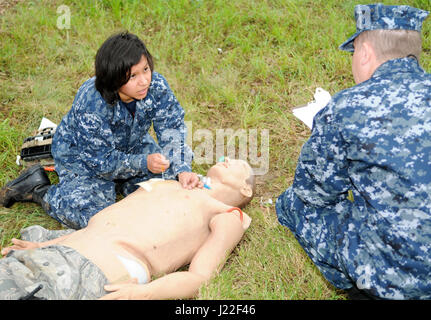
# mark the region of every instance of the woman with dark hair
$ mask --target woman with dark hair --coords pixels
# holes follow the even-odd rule
[[[186,128],[184,121],[184,111],[171,90],[165,78],[154,70],[152,57],[144,44],[137,36],[127,32],[123,32],[109,37],[98,50],[95,61],[95,76],[86,81],[77,92],[71,109],[62,120],[55,133],[52,145],[52,152],[55,162],[55,168],[60,180],[58,184],[51,185],[42,167],[32,167],[10,183],[0,193],[0,199],[3,205],[8,207],[16,201],[33,201],[41,204],[48,214],[70,228],[78,229],[85,227],[92,216],[99,211],[115,202],[117,191],[126,196],[137,189],[136,183],[156,177],[162,177],[166,179],[178,179],[184,188],[203,187],[197,175],[191,172],[192,152],[185,142]],[[147,133],[152,124],[159,144]]]
[[[130,72],[132,67],[138,64],[142,59],[145,60],[144,66],[146,67],[147,75],[151,75],[154,70],[154,66],[152,58],[144,43],[135,35],[126,32],[118,34],[112,36],[104,42],[97,52],[95,63],[95,74],[96,72],[95,84],[96,88],[107,103],[113,105],[119,100],[119,91],[123,85],[127,83],[131,76]]]

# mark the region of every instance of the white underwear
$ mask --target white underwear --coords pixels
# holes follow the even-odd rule
[[[128,272],[131,278],[135,278],[137,279],[139,284],[144,284],[148,282],[149,281],[147,272],[145,268],[137,262],[131,259],[123,257],[124,256],[117,255],[117,257],[122,263]]]

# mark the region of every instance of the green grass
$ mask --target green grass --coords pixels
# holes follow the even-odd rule
[[[0,18],[0,185],[17,176],[20,170],[14,162],[24,138],[33,134],[43,116],[57,123],[68,110],[80,85],[93,74],[94,57],[99,46],[112,33],[126,29],[142,38],[155,58],[155,69],[166,77],[186,113],[186,120],[193,122],[193,131],[204,129],[266,129],[270,130],[270,171],[258,179],[257,196],[245,210],[254,218],[252,225],[241,243],[229,258],[225,267],[215,279],[201,289],[198,299],[345,299],[344,295],[329,284],[310,261],[290,232],[277,223],[274,206],[261,207],[260,200],[276,199],[292,182],[300,148],[311,132],[293,116],[290,110],[311,100],[316,87],[323,87],[332,94],[353,85],[349,54],[339,51],[337,47],[355,31],[353,7],[362,1],[312,0],[239,0],[235,1],[207,0],[166,0],[148,1],[128,0],[54,1],[5,1],[18,3],[7,8]],[[36,224],[55,229],[62,227],[42,211],[36,204],[15,204],[11,209],[0,208],[1,246],[8,245],[23,227]],[[424,24],[422,66],[430,71],[430,21]],[[61,5],[69,6],[71,13],[71,29],[57,29],[57,8]],[[408,4],[431,10],[429,0],[408,0],[404,1],[381,1],[387,4]],[[205,172],[210,165],[195,165],[195,172]]]

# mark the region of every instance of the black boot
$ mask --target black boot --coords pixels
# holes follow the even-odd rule
[[[33,201],[41,205],[45,212],[48,213],[50,209],[49,203],[43,200],[43,198],[46,193],[51,186],[49,183],[48,185],[44,185],[38,186],[34,189],[33,194]]]
[[[33,198],[33,191],[37,188],[39,188],[50,185],[50,181],[44,169],[41,165],[34,165],[21,173],[19,177],[12,181],[6,184],[0,191],[0,205],[8,208],[16,202],[31,202],[35,201]]]

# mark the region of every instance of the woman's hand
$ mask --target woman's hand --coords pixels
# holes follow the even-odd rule
[[[200,180],[196,173],[190,172],[180,172],[182,173],[178,174],[178,179],[181,184],[183,188],[191,190],[192,189],[196,187],[199,188],[203,188],[203,184]]]
[[[154,153],[156,154],[151,154],[147,156],[147,167],[150,172],[155,173],[161,173],[165,171],[169,168],[170,164],[169,160],[166,159],[163,155],[159,153]]]

